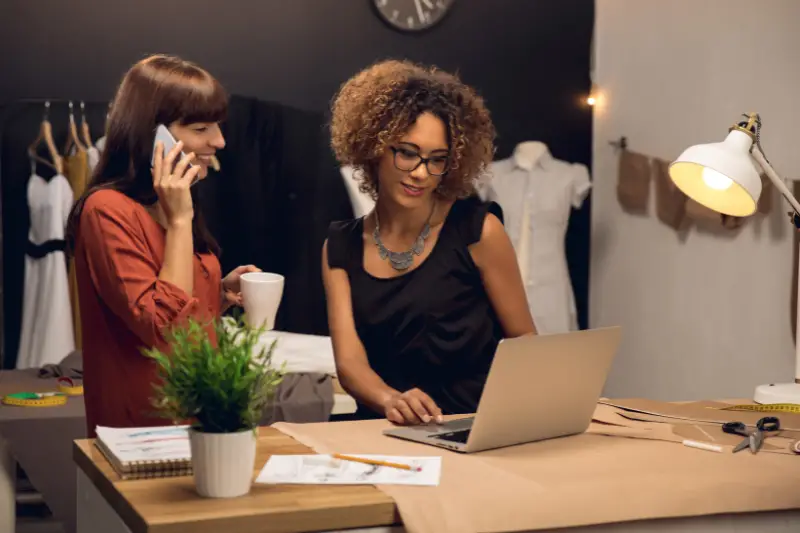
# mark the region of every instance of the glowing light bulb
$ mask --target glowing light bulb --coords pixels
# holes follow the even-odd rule
[[[594,106],[596,102],[596,98],[593,96],[589,96],[586,101],[587,101],[587,104],[591,106]]]
[[[727,189],[732,186],[733,182],[730,178],[719,172],[710,168],[705,167],[702,172],[702,178],[704,182],[709,188],[722,191]]]

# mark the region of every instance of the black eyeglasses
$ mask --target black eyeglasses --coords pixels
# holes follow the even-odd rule
[[[422,157],[419,153],[404,148],[390,147],[394,155],[394,164],[397,169],[402,171],[411,172],[417,169],[421,164],[425,164],[429,174],[435,176],[442,176],[447,172],[449,164],[449,159],[448,155],[437,155],[427,158]]]

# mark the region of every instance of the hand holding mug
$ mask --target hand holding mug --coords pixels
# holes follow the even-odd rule
[[[243,265],[236,268],[227,275],[222,281],[222,287],[228,304],[241,306],[243,304],[241,284],[241,279],[242,275],[251,272],[261,272],[261,269],[253,265]]]

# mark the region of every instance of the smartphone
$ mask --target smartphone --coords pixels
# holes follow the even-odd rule
[[[158,142],[161,141],[163,145],[163,152],[162,156],[166,156],[173,148],[177,143],[177,141],[165,125],[161,124],[156,128],[151,159],[151,168],[154,167],[155,155],[155,149]],[[185,153],[181,151],[180,158],[174,163],[176,164],[182,158],[186,157]],[[190,169],[193,165],[189,162],[189,167]],[[197,182],[196,178],[193,184]]]

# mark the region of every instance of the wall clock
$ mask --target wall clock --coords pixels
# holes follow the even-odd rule
[[[450,10],[455,0],[370,0],[374,6],[379,17],[392,28],[404,32],[418,32],[427,30],[438,24]]]

